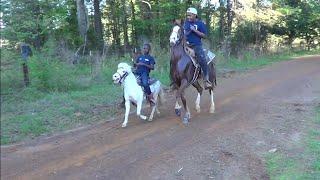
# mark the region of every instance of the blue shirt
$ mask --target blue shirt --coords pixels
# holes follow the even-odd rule
[[[155,63],[155,61],[153,57],[149,55],[140,55],[136,60],[137,63],[142,63],[150,65],[154,65]],[[139,74],[144,73],[142,72],[146,72],[149,73],[150,71],[150,69],[148,67],[140,65],[137,66],[137,71],[135,71]]]
[[[200,36],[195,33],[196,32],[191,31],[190,27],[193,26],[195,27],[195,29],[207,35],[207,30],[206,26],[202,21],[198,20],[197,20],[194,22],[189,22],[187,19],[184,24],[184,33],[186,36],[187,42],[191,45],[202,45],[201,38]]]

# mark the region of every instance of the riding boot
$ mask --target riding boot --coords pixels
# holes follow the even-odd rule
[[[208,73],[207,75],[205,75],[203,79],[204,81],[204,85],[205,89],[212,88],[212,85],[209,79]]]
[[[153,97],[153,93],[149,94],[151,95],[147,95],[147,98],[151,105],[155,105],[156,103],[156,102]]]

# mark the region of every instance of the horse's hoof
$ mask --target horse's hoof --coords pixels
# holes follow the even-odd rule
[[[211,107],[209,113],[213,114],[215,112],[215,108],[213,107]]]
[[[198,113],[202,112],[201,111],[200,107],[196,107],[196,112]]]
[[[146,120],[147,118],[147,116],[141,115],[140,114],[140,118],[143,120]]]
[[[124,129],[127,125],[128,124],[122,124],[122,126]]]
[[[181,116],[181,109],[175,109],[175,113],[177,116]]]
[[[153,119],[149,118],[148,120],[149,122],[153,121]]]
[[[189,118],[185,117],[184,117],[182,121],[184,125],[188,125],[189,121]]]

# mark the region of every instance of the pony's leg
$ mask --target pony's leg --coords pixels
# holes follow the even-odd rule
[[[137,102],[137,116],[144,120],[148,119],[146,118],[148,117],[141,114],[142,104],[142,98],[140,102]]]
[[[197,90],[198,91],[197,96],[197,98],[195,102],[195,108],[198,113],[200,113],[201,109],[200,108],[200,101],[203,90],[203,89],[197,80],[196,82],[192,84]]]
[[[158,97],[158,93],[154,93],[156,94],[153,94],[153,97],[155,101],[155,105],[153,107],[152,105],[152,110],[149,117],[148,121],[152,121],[153,119],[154,113],[156,109],[159,110],[157,109],[158,101],[157,103]]]
[[[152,108],[151,114],[150,115],[148,121],[152,121],[153,119],[154,114],[157,104],[155,104]]]
[[[213,97],[213,91],[211,88],[209,91],[211,98],[211,102],[210,111],[208,112],[213,113],[215,112],[215,105]]]
[[[156,108],[156,113],[159,114],[160,114],[159,108],[156,106],[155,110]]]
[[[127,126],[128,118],[130,110],[130,102],[131,101],[127,100],[125,102],[125,118],[122,124],[122,127],[126,127]]]
[[[160,115],[160,112],[158,106],[158,99],[160,95],[160,93],[158,93],[154,98],[156,102],[155,109],[158,115],[159,113]]]

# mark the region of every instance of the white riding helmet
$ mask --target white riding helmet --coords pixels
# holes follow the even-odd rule
[[[187,9],[187,13],[191,13],[197,15],[197,10],[195,8],[191,7]]]

